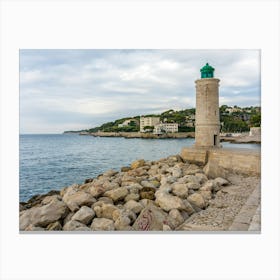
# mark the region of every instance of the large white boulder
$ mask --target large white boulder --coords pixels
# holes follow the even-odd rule
[[[33,207],[27,210],[22,211],[19,220],[19,224],[20,230],[25,230],[25,229],[28,225],[32,225],[40,227],[45,227],[51,223],[52,223],[60,219],[65,217],[69,211],[66,204],[62,201],[61,201],[57,195],[53,195],[55,196],[47,197],[42,203],[43,205]]]
[[[124,199],[128,193],[128,191],[126,187],[120,187],[106,192],[105,191],[104,196],[110,197],[114,202]]]
[[[113,231],[115,229],[114,224],[114,223],[111,219],[101,218],[94,218],[91,225],[91,229],[94,231]]]
[[[171,211],[169,210],[174,209],[185,210],[185,206],[181,198],[162,192],[157,192],[156,195],[156,202],[160,207],[161,208],[166,211]]]
[[[188,197],[187,200],[192,204],[201,209],[205,208],[206,204],[204,199],[202,195],[198,193],[194,193]]]
[[[86,225],[90,222],[91,222],[94,216],[95,216],[95,212],[90,208],[86,206],[82,206],[72,217],[71,220],[77,221],[82,223]]]

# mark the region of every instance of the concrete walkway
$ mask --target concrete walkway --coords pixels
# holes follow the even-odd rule
[[[235,218],[232,224],[229,228],[230,231],[260,231],[261,227],[260,199],[260,195],[261,193],[260,188],[260,184],[257,185],[255,189],[249,197],[246,202],[243,206],[238,214]]]
[[[206,209],[194,214],[176,229],[179,231],[229,231],[233,232],[238,231],[238,232],[243,231],[260,232],[261,225],[260,220],[260,179],[256,177],[250,177],[234,176],[231,181],[232,185],[225,187],[217,193],[215,198],[211,200],[209,205]]]

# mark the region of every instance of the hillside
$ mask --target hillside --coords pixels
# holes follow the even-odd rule
[[[231,107],[226,105],[220,106],[220,112],[221,132],[242,132],[249,131],[251,127],[257,127],[261,125],[261,107],[246,107],[242,108],[237,106]],[[179,127],[179,132],[193,132],[195,129],[195,108],[190,108],[192,109],[188,109],[177,111],[171,109],[160,114],[143,115],[143,117],[160,117],[160,121],[167,123],[178,123]],[[102,132],[138,132],[139,130],[140,116],[135,116],[133,117],[127,117],[115,120],[115,121],[105,123],[100,126],[91,128],[87,130],[71,131],[66,131],[63,133],[72,133],[89,132],[89,133],[101,131]]]

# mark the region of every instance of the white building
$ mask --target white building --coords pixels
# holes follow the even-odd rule
[[[134,121],[135,122],[139,122],[137,120],[133,119],[127,119],[129,120],[125,120],[123,123],[119,124],[118,125],[119,128],[127,126],[131,123],[130,122]]]
[[[159,123],[154,126],[154,130],[153,133],[155,134],[170,133],[174,133],[178,132],[178,123]]]
[[[151,126],[156,127],[154,126],[160,123],[160,117],[140,117],[140,132],[145,132],[144,127],[149,126]]]

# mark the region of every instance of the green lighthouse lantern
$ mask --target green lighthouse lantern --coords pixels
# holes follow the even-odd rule
[[[214,76],[214,71],[215,69],[207,63],[206,64],[206,65],[200,69],[201,74],[201,78],[213,78]]]

